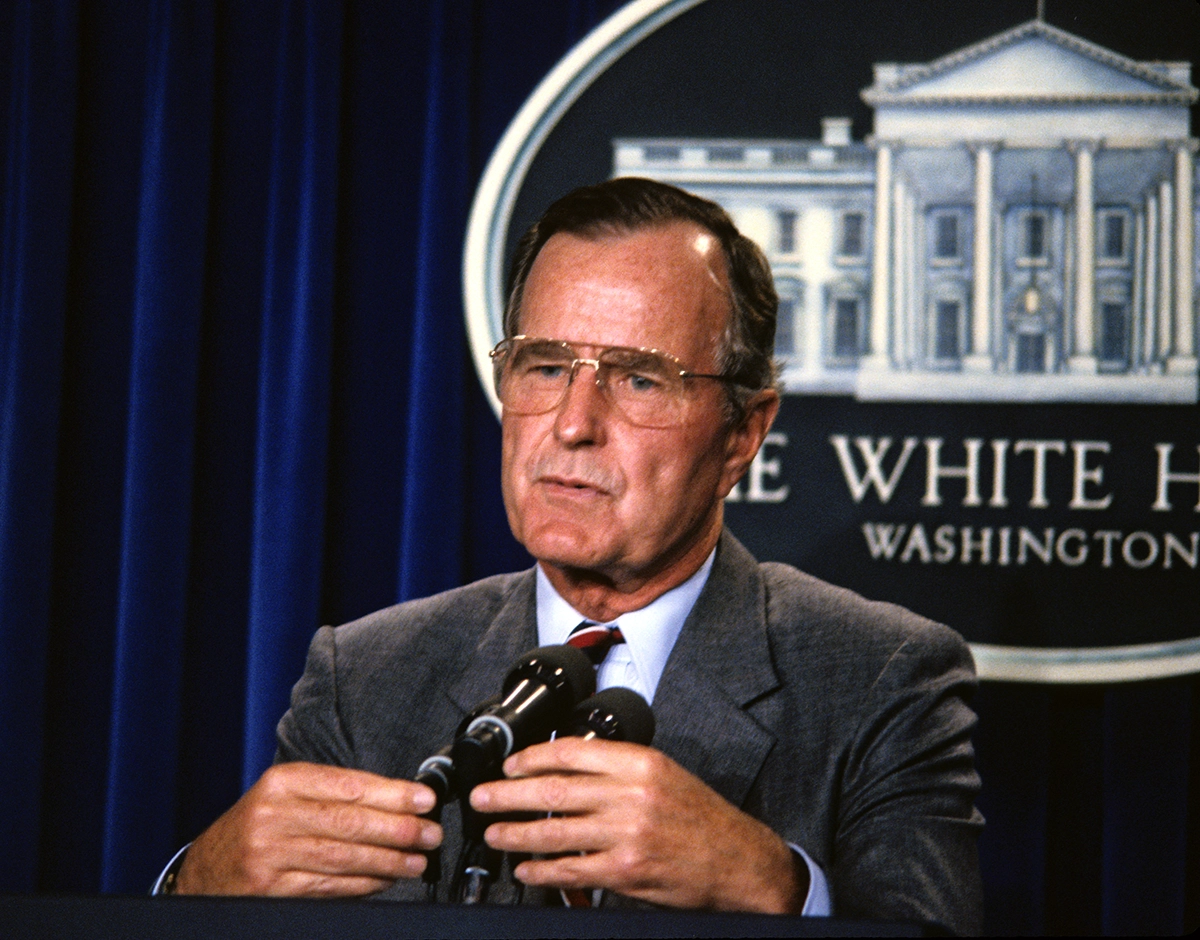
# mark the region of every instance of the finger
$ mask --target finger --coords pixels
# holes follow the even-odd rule
[[[497,850],[517,853],[546,854],[596,852],[611,848],[617,842],[618,834],[612,825],[595,816],[575,816],[571,817],[553,817],[521,822],[499,822],[489,825],[485,832],[485,840],[489,846]]]
[[[511,778],[551,773],[601,774],[626,777],[649,773],[650,765],[661,753],[642,745],[598,739],[587,740],[568,736],[526,748],[509,757],[504,764],[504,773]]]
[[[552,773],[545,775],[493,781],[475,786],[470,795],[471,806],[480,812],[499,813],[526,811],[544,813],[578,813],[593,812],[614,801],[638,798],[629,786],[620,780],[592,775],[571,775]]]
[[[612,887],[608,882],[608,868],[601,855],[583,855],[573,854],[551,859],[534,859],[522,861],[513,871],[514,877],[522,883],[532,886],[550,886],[564,888],[603,888]]]
[[[279,873],[284,882],[295,874],[315,878],[363,878],[383,881],[389,883],[400,878],[417,877],[424,871],[427,861],[423,854],[371,845],[316,838],[293,841],[289,846],[287,865]]]
[[[409,814],[384,811],[353,803],[306,800],[299,803],[295,812],[287,814],[281,821],[283,834],[301,838],[312,837],[353,844],[369,845],[397,849],[425,850],[434,848],[442,842],[442,826],[429,820]]]
[[[281,797],[291,796],[313,800],[328,800],[357,803],[377,809],[397,813],[420,814],[432,809],[436,799],[431,789],[415,782],[394,779],[361,770],[298,762],[278,765],[267,771],[256,786],[263,788],[268,796]]]

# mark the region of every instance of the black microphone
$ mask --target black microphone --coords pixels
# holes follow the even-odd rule
[[[525,654],[505,679],[503,700],[484,709],[455,740],[450,755],[454,770],[457,795],[465,799],[476,784],[499,778],[502,762],[508,755],[540,741],[547,740],[577,703],[595,692],[594,666],[582,651],[569,645],[540,647]]]
[[[501,766],[507,755],[548,738],[570,714],[572,707],[595,691],[595,675],[592,663],[581,650],[566,645],[542,647],[525,654],[505,679],[503,697],[499,703],[487,705],[459,734],[450,749],[454,788],[462,803],[463,847],[451,894],[460,904],[478,904],[486,902],[490,885],[498,875],[501,853],[487,846],[483,836],[488,818],[470,808],[469,797],[475,785],[501,777]]]
[[[586,739],[600,738],[649,745],[652,741],[655,729],[655,718],[649,705],[639,693],[624,687],[610,687],[588,698],[576,706],[564,731],[568,735],[582,737]]]

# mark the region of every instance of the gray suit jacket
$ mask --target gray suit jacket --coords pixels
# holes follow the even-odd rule
[[[968,934],[980,930],[981,901],[976,842],[983,820],[973,806],[979,786],[969,737],[976,718],[967,704],[976,683],[970,653],[957,633],[894,605],[873,602],[780,564],[759,564],[727,531],[720,543],[713,571],[671,654],[652,705],[658,723],[654,744],[734,804],[767,824],[787,841],[802,846],[828,874],[836,915],[928,920]],[[469,709],[499,692],[504,675],[521,654],[537,645],[533,570],[484,580],[446,593],[388,608],[336,629],[322,628],[313,640],[305,673],[294,689],[290,709],[279,723],[277,760],[306,760],[361,768],[391,777],[412,779],[421,761],[447,743]],[[457,810],[447,809],[444,863],[447,882],[461,845]],[[419,882],[400,881],[383,895],[406,900],[423,896]],[[504,901],[506,887],[497,885],[492,899]]]

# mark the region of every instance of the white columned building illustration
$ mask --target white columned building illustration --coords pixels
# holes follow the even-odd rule
[[[865,141],[852,141],[848,118],[825,118],[821,140],[625,139],[614,141],[614,174],[652,176],[721,202],[770,256],[781,298],[777,351],[789,391],[850,394],[866,400],[1195,402],[1198,386],[1196,140],[1191,137],[1189,107],[1197,98],[1189,63],[1137,62],[1036,19],[927,64],[876,63],[873,82],[861,95],[874,108],[874,133]]]

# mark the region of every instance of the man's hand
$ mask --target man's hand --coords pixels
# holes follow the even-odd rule
[[[422,851],[436,847],[442,840],[442,827],[418,816],[434,807],[434,795],[428,788],[412,782],[390,779],[363,771],[304,763],[272,766],[238,802],[197,839],[189,849],[176,882],[176,893],[329,896],[363,895],[383,889],[399,878],[419,876],[427,863]]]
[[[784,842],[766,826],[734,807],[700,780],[660,752],[635,744],[568,737],[522,750],[504,762],[507,779],[477,786],[471,794],[472,807],[486,813],[532,812],[556,814],[526,822],[498,822],[489,826],[484,837],[497,850],[555,856],[521,862],[514,874],[526,884],[567,888],[606,888],[631,897],[673,907],[800,913],[808,889],[807,871]]]

